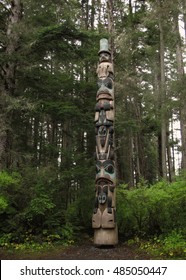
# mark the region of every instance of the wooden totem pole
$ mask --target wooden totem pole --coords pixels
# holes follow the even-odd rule
[[[92,226],[94,230],[94,244],[98,246],[105,245],[116,245],[118,242],[118,233],[115,214],[116,208],[116,173],[114,155],[114,76],[113,65],[111,59],[111,54],[109,50],[108,39],[100,39],[99,64],[97,69],[98,83],[98,89],[96,98],[95,115],[96,150],[96,192],[95,205],[92,220]]]

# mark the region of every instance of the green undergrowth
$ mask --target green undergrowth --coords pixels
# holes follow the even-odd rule
[[[0,255],[1,259],[51,259],[60,258],[61,251],[70,246],[75,245],[77,241],[74,239],[70,238],[62,239],[60,235],[56,234],[52,234],[47,236],[40,237],[40,238],[36,237],[29,233],[23,242],[19,243],[9,241],[10,236],[6,235],[0,238]]]
[[[26,175],[24,179],[17,173],[8,174],[7,172],[0,172],[0,248],[4,250],[10,250],[19,251],[30,250],[36,252],[57,246],[68,246],[81,243],[85,234],[93,237],[93,231],[91,227],[91,221],[94,197],[90,195],[92,189],[92,185],[89,186],[89,191],[82,192],[76,200],[71,203],[64,209],[56,194],[50,181],[44,180],[47,174],[39,174],[37,180],[33,186],[28,187],[30,180],[25,181]],[[116,216],[120,240],[131,240],[128,242],[137,242],[139,249],[145,251],[156,258],[167,259],[181,259],[186,257],[186,175],[177,178],[171,183],[164,181],[159,182],[151,186],[144,181],[142,181],[135,187],[129,189],[126,185],[122,184],[117,187],[117,209]]]
[[[70,245],[59,243],[53,243],[49,244],[45,242],[41,244],[33,242],[32,243],[16,244],[10,244],[6,246],[2,247],[0,247],[0,255],[1,259],[27,259],[31,260],[38,259],[56,259],[54,258],[60,259],[60,255],[62,251]]]
[[[151,186],[144,184],[139,185],[135,188],[127,189],[125,185],[120,185],[117,190],[117,220],[120,236],[127,240],[137,236],[141,238],[147,238],[157,236],[169,236],[175,231],[184,233],[186,230],[186,182],[185,178],[176,178],[176,182],[170,183],[165,181],[159,182]]]
[[[173,260],[180,259],[186,259],[186,241],[182,232],[178,232],[175,230],[170,233],[170,234],[166,235],[154,236],[155,237],[148,239],[150,240],[139,239],[141,238],[136,237],[127,241],[128,246],[129,245],[134,245],[134,244],[138,246],[139,250],[147,253],[155,259],[175,259]]]
[[[117,199],[117,218],[120,237],[124,240],[129,240],[128,244],[134,243],[138,245],[139,249],[148,253],[157,259],[186,259],[186,181],[185,176],[175,178],[174,182],[170,183],[166,181],[159,182],[149,187],[144,181],[135,188],[127,189],[125,185],[118,186]]]
[[[25,233],[21,238],[22,242],[16,242],[12,233],[4,234],[0,236],[0,248],[16,250],[30,250],[35,251],[50,248],[54,246],[60,245],[65,246],[73,245],[78,239],[75,235],[73,231],[73,229],[71,225],[66,225],[61,229],[60,233],[53,234],[49,234],[45,229],[42,234],[43,235],[36,236],[30,231],[25,232]]]
[[[17,251],[23,251],[28,250],[34,252],[42,250],[48,250],[57,246],[61,246],[66,247],[75,244],[75,241],[73,240],[60,240],[59,236],[55,236],[55,239],[57,240],[53,240],[54,236],[52,236],[52,239],[49,235],[48,240],[46,240],[40,241],[40,242],[32,240],[28,240],[22,243],[8,242],[7,242],[1,238],[0,242],[0,248],[4,249],[5,250],[12,251],[10,250]]]

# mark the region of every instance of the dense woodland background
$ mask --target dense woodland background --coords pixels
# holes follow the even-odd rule
[[[184,237],[186,225],[186,180],[184,174],[186,167],[186,79],[184,66],[186,30],[186,0],[141,0],[137,1],[127,0],[106,1],[96,0],[53,0],[0,0],[0,186],[0,239],[2,244],[9,242],[24,242],[28,238],[71,239],[80,231],[91,233],[91,218],[94,201],[94,189],[95,171],[94,153],[95,149],[94,112],[97,87],[96,67],[98,62],[99,40],[103,37],[109,38],[114,60],[116,109],[115,132],[116,156],[118,184],[118,221],[120,236],[126,238],[175,232],[175,236]]]

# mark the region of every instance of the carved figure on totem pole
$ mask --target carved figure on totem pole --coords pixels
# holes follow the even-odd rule
[[[97,69],[98,83],[98,89],[96,98],[95,115],[96,152],[95,154],[96,158],[96,172],[95,205],[92,218],[92,226],[94,230],[94,244],[99,246],[104,245],[116,245],[118,242],[118,234],[115,214],[116,208],[116,173],[114,155],[114,78],[113,65],[111,59],[111,53],[110,53],[107,39],[100,39],[99,64]]]

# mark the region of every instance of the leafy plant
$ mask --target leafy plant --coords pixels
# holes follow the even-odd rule
[[[5,197],[1,196],[0,197],[0,214],[8,207],[8,203]]]
[[[18,185],[20,182],[21,177],[19,173],[15,172],[14,172],[11,174],[7,173],[9,172],[4,171],[0,171],[0,187],[1,191],[2,189],[7,187],[10,186],[14,185]]]
[[[156,258],[167,259],[185,259],[186,255],[186,241],[183,235],[180,231],[173,230],[172,232],[167,235],[163,235],[158,237],[157,236],[150,240],[149,241],[141,240],[138,243],[140,250],[142,250],[148,252],[148,253]]]
[[[117,201],[118,205],[117,210],[117,217],[120,235],[126,238],[132,237],[136,235],[141,236],[150,236],[163,234],[167,234],[171,233],[174,229],[178,229],[183,230],[186,228],[186,194],[185,181],[181,180],[173,183],[160,182],[150,187],[148,186],[142,186],[138,189],[134,188],[129,190],[127,190],[120,185],[117,191]]]

